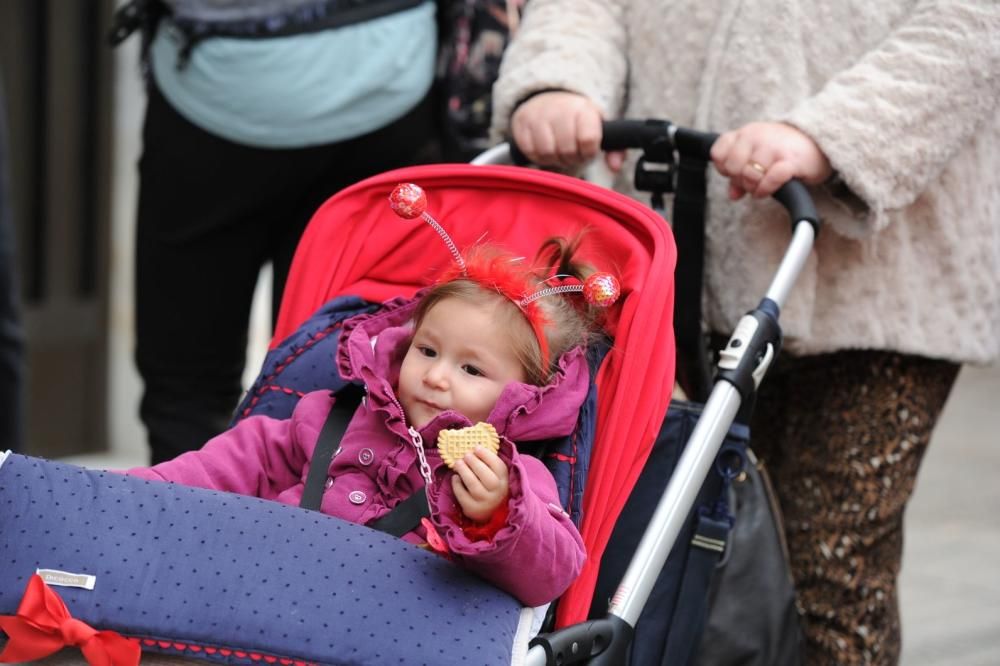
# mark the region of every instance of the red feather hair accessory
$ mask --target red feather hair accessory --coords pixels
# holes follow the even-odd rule
[[[515,303],[526,318],[534,333],[539,347],[543,368],[549,368],[549,344],[543,328],[549,323],[541,307],[534,301],[524,302],[535,289],[534,276],[524,266],[522,261],[505,254],[495,254],[484,252],[473,252],[465,258],[463,266],[455,266],[449,269],[437,279],[441,283],[459,279],[465,279],[476,283],[487,291],[495,291]]]
[[[608,307],[616,301],[620,294],[620,284],[613,275],[606,273],[593,273],[582,284],[577,280],[557,286],[538,289],[537,277],[515,259],[503,254],[474,253],[468,258],[463,257],[446,231],[426,210],[427,199],[423,189],[412,183],[405,183],[397,186],[389,196],[390,207],[400,217],[407,220],[419,217],[432,226],[445,243],[455,260],[455,266],[447,271],[439,278],[439,282],[447,282],[456,279],[465,279],[475,282],[487,290],[496,291],[517,305],[531,326],[539,347],[543,368],[549,368],[549,347],[544,328],[549,323],[536,301],[543,296],[574,292],[582,293],[588,303],[601,307]]]

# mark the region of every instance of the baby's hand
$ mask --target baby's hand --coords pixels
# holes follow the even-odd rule
[[[472,520],[479,522],[486,522],[506,499],[508,495],[508,470],[506,464],[495,453],[478,446],[474,450],[468,453],[454,465],[455,474],[452,478],[453,490],[465,516]]]
[[[730,180],[729,195],[731,199],[738,199],[748,193],[757,198],[770,196],[791,178],[798,178],[808,185],[819,184],[827,180],[832,174],[832,168],[828,159],[816,143],[807,135],[793,126],[782,123],[768,122],[753,122],[735,130],[723,133],[712,147],[711,157],[716,169]]]

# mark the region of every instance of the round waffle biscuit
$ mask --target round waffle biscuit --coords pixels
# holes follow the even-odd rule
[[[472,426],[460,429],[439,431],[437,446],[442,459],[449,468],[454,468],[455,463],[463,458],[465,454],[473,450],[476,446],[480,446],[496,454],[499,448],[499,437],[493,425],[484,422],[480,422]]]

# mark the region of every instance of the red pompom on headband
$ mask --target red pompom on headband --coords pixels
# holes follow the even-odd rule
[[[510,277],[509,273],[490,263],[469,267],[450,237],[440,224],[426,211],[427,199],[423,189],[412,183],[405,183],[397,186],[389,196],[390,207],[400,217],[408,220],[420,217],[436,231],[445,243],[455,260],[457,271],[447,271],[445,278],[450,279],[461,277],[475,282],[488,289],[498,291],[518,306],[532,327],[539,344],[544,367],[548,367],[548,345],[544,332],[545,316],[535,303],[540,298],[556,294],[581,293],[589,304],[599,307],[609,307],[620,297],[620,284],[614,276],[608,273],[593,273],[582,284],[578,281],[542,288],[528,294],[523,284],[517,284]]]
[[[426,196],[422,188],[412,183],[398,185],[393,191],[389,198],[391,209],[400,217],[404,219],[412,219],[420,217],[434,228],[447,246],[460,269],[464,272],[466,269],[465,262],[461,254],[448,234],[430,214],[426,213],[427,201]]]
[[[542,297],[551,295],[577,292],[582,293],[584,298],[589,304],[599,307],[608,307],[616,301],[620,294],[620,285],[617,279],[612,274],[599,272],[588,276],[583,283],[576,282],[541,289],[517,302],[519,306],[524,306]]]

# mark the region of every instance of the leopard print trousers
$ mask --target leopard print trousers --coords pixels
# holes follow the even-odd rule
[[[959,366],[949,362],[878,351],[845,351],[824,355],[797,358],[785,356],[771,368],[761,387],[752,423],[753,448],[766,463],[780,501],[806,641],[806,663],[811,665],[898,664],[901,640],[896,584],[902,553],[904,508],[912,493],[919,466],[937,420],[957,376]]]

